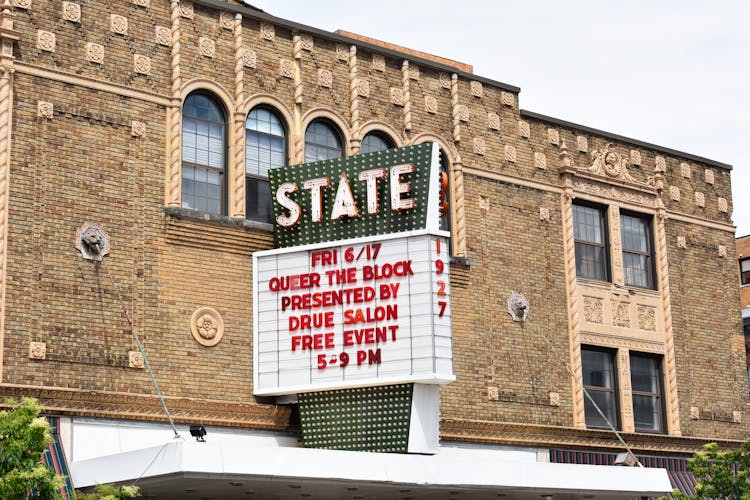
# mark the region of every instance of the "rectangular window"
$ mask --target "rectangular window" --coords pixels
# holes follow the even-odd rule
[[[584,387],[593,400],[612,425],[618,428],[617,391],[617,385],[615,373],[614,352],[589,348],[581,348],[583,380]],[[609,427],[602,415],[598,412],[589,398],[584,395],[585,418],[587,427],[604,428]]]
[[[574,204],[573,209],[576,269],[577,276],[603,281],[609,281],[608,264],[608,255],[605,216],[605,209],[589,206]]]
[[[631,381],[633,406],[634,425],[636,431],[660,433],[664,432],[662,377],[660,359],[652,356],[631,353],[630,358]]]
[[[625,285],[654,289],[653,254],[653,249],[650,218],[625,214],[621,214],[620,218],[621,226],[623,267]]]
[[[741,276],[741,284],[744,285],[750,284],[750,258],[740,260]]]

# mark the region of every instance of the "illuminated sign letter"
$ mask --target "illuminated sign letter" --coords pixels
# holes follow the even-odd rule
[[[333,205],[331,213],[331,220],[336,220],[346,215],[347,217],[355,218],[359,216],[358,210],[353,197],[346,172],[342,172],[340,178],[336,196]]]
[[[298,186],[294,183],[288,182],[280,185],[277,191],[276,199],[278,203],[289,211],[289,215],[279,215],[276,219],[279,225],[286,227],[294,226],[299,221],[300,215],[300,207],[295,201],[286,196],[288,193],[294,193],[298,191]]]
[[[387,169],[381,168],[379,169],[373,169],[361,172],[358,177],[360,181],[366,180],[367,207],[367,214],[376,214],[378,211],[377,179],[385,177]]]
[[[403,164],[391,167],[390,172],[390,181],[391,209],[394,211],[399,211],[415,208],[415,200],[412,198],[406,198],[402,199],[401,195],[410,191],[411,187],[411,183],[402,183],[400,177],[402,174],[414,172],[414,164]]]
[[[306,180],[303,184],[303,189],[310,190],[311,196],[311,218],[312,222],[320,222],[322,218],[322,208],[321,187],[330,187],[330,180],[327,176],[322,178],[318,178]]]

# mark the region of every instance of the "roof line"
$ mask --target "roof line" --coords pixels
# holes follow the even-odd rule
[[[218,9],[239,13],[246,17],[269,22],[284,26],[292,30],[297,30],[316,35],[323,38],[364,48],[371,52],[383,54],[396,58],[410,60],[422,66],[455,73],[464,78],[471,79],[515,93],[520,93],[521,88],[463,71],[456,67],[440,63],[395,50],[386,48],[352,38],[281,18],[247,7],[229,4],[222,0],[194,0],[195,4],[211,7]]]
[[[639,140],[605,131],[586,126],[563,120],[527,110],[521,109],[520,114],[521,116],[540,120],[598,135],[619,141],[625,142],[664,153],[679,156],[684,158],[720,168],[728,170],[733,170],[732,165],[720,162],[667,147],[657,145]]]

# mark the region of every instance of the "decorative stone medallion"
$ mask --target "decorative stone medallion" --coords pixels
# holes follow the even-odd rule
[[[692,406],[694,407],[690,407],[690,418],[693,420],[699,420],[700,418],[700,410],[698,407]]]
[[[221,11],[219,17],[219,23],[222,28],[232,30],[234,26],[234,16],[231,12],[227,11]]]
[[[63,1],[62,8],[63,18],[68,21],[76,23],[80,23],[81,17],[81,8],[79,4],[73,2]]]
[[[427,95],[429,96],[425,96],[425,109],[427,113],[432,114],[436,114],[437,112],[437,101],[435,97],[431,96]]]
[[[672,201],[680,202],[681,194],[679,187],[675,186],[671,186],[669,187],[670,197]]]
[[[42,360],[46,359],[46,342],[38,342],[32,341],[29,345],[29,353],[28,355],[30,359]]]
[[[519,135],[524,138],[529,138],[530,136],[530,126],[528,122],[524,121],[519,121],[518,124]]]
[[[560,405],[560,394],[556,392],[550,392],[549,395],[549,402],[550,406],[554,406],[559,407]]]
[[[638,150],[634,149],[630,151],[630,161],[631,165],[640,166],[641,164],[641,152]]]
[[[559,134],[558,130],[550,128],[548,130],[548,139],[549,143],[555,145],[559,145],[560,140],[559,138]]]
[[[195,340],[202,345],[208,347],[214,346],[220,342],[223,336],[224,330],[224,323],[222,318],[216,310],[210,307],[205,306],[195,310],[190,319],[190,330]]]
[[[715,181],[714,171],[710,169],[706,169],[704,173],[705,182],[709,184],[713,185]]]
[[[150,58],[144,55],[134,54],[134,71],[139,74],[148,75],[150,74],[151,66]]]
[[[267,40],[269,41],[273,41],[275,37],[275,28],[273,24],[267,23],[260,23],[260,35],[261,39]]]
[[[720,197],[717,199],[718,207],[719,211],[722,213],[728,213],[728,203],[726,198]]]
[[[517,153],[516,148],[512,145],[505,145],[504,150],[505,156],[505,160],[512,163],[516,162],[517,157]]]
[[[292,79],[294,76],[294,64],[292,60],[286,59],[280,59],[280,72],[281,76]]]
[[[465,105],[458,105],[456,109],[457,109],[457,114],[460,121],[464,122],[468,122],[469,120],[469,111],[467,106]]]
[[[103,63],[104,57],[104,48],[102,45],[90,42],[86,43],[86,56],[87,60],[94,63],[99,64]]]
[[[170,28],[162,26],[155,26],[155,40],[157,44],[164,46],[171,46],[171,40],[172,36]]]
[[[491,401],[495,401],[499,400],[499,390],[497,386],[488,386],[487,389],[487,399]]]
[[[681,173],[682,177],[686,178],[690,178],[691,174],[691,169],[689,164],[683,161],[680,165],[681,169]]]
[[[302,50],[308,51],[312,51],[314,47],[314,40],[311,34],[301,34],[300,39],[301,37],[301,46]]]
[[[358,96],[365,98],[369,97],[370,93],[370,85],[369,80],[363,79],[357,79],[357,92]]]
[[[106,231],[98,225],[93,223],[85,222],[80,226],[76,232],[75,243],[75,248],[81,252],[83,258],[87,260],[100,261],[109,253],[110,245],[110,238]]]
[[[727,257],[727,249],[726,245],[718,245],[718,255],[721,257]]]
[[[418,66],[411,64],[413,65],[409,65],[408,71],[408,75],[411,80],[419,80],[420,76],[420,70]]]
[[[42,101],[38,101],[37,108],[37,116],[43,118],[51,119],[53,116],[53,104],[50,102]]]
[[[474,138],[473,145],[474,153],[480,155],[484,155],[486,150],[486,144],[484,139],[482,138]]]
[[[194,7],[192,1],[188,0],[180,0],[179,4],[179,8],[180,16],[190,19],[192,19],[194,15]]]
[[[483,97],[483,87],[481,82],[477,81],[471,81],[470,86],[471,92],[473,96],[479,98]]]
[[[501,92],[501,101],[503,105],[512,107],[514,103],[514,96],[511,92]]]
[[[507,300],[508,312],[512,319],[517,322],[523,322],[528,318],[529,308],[529,304],[526,298],[521,293],[514,291]]]
[[[547,165],[546,160],[546,156],[544,153],[536,152],[534,154],[534,160],[536,168],[540,169],[545,170]]]
[[[136,137],[144,137],[146,133],[146,124],[143,122],[135,120],[131,122],[131,136]]]
[[[245,49],[242,54],[242,59],[244,67],[251,68],[256,68],[257,60],[257,56],[255,51],[251,49]]]
[[[677,246],[684,249],[687,248],[686,236],[678,236],[677,239]]]
[[[664,173],[666,172],[666,160],[664,157],[660,156],[656,156],[655,159],[655,172]]]
[[[13,0],[13,5],[18,8],[25,10],[27,10],[31,7],[32,3],[32,0]]]
[[[548,222],[550,219],[550,209],[546,207],[540,207],[539,212],[540,221]]]
[[[347,46],[342,44],[337,44],[336,47],[336,55],[338,60],[343,61],[348,61],[349,57],[349,50]]]
[[[385,70],[385,60],[384,56],[378,54],[374,54],[372,57],[372,68],[377,71],[382,72],[386,71]]]
[[[705,206],[705,197],[704,193],[700,192],[696,192],[695,195],[695,202],[697,207],[704,208]]]
[[[150,0],[133,0],[132,4],[139,6],[139,7],[148,8],[150,5]]]
[[[128,357],[129,367],[134,368],[141,369],[145,367],[145,362],[142,354],[138,351],[128,351]]]
[[[110,17],[110,27],[112,32],[118,34],[122,35],[126,35],[128,31],[128,18],[119,15],[113,14]]]
[[[37,33],[37,48],[44,51],[50,52],[54,52],[56,48],[56,35],[53,33],[48,31],[38,30]]]
[[[500,118],[498,114],[492,112],[488,112],[488,127],[492,130],[500,130],[501,123],[500,122]]]
[[[584,136],[577,136],[576,140],[578,152],[588,152],[588,141],[586,137]]]
[[[400,87],[396,87],[390,87],[390,97],[391,103],[398,106],[404,106],[403,91]]]
[[[332,88],[332,72],[328,70],[324,69],[318,69],[318,82],[321,87],[328,88]]]
[[[199,37],[199,49],[202,55],[210,58],[214,57],[215,53],[215,42],[209,38],[205,37]]]
[[[439,75],[439,81],[441,86],[445,89],[450,89],[451,87],[451,77],[448,73],[442,72]]]

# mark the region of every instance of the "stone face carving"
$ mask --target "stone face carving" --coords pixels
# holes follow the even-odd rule
[[[336,55],[338,60],[344,61],[348,61],[349,59],[349,50],[347,46],[342,44],[337,44],[336,47]]]
[[[713,185],[715,181],[714,171],[710,169],[706,169],[704,173],[705,181],[707,183]]]
[[[193,4],[191,0],[180,0],[179,5],[180,16],[190,19],[194,18],[194,8]]]
[[[514,146],[510,145],[505,145],[504,150],[505,156],[505,160],[512,163],[516,162],[517,156],[516,148]]]
[[[704,208],[705,206],[705,197],[704,193],[700,192],[696,192],[695,195],[695,200],[696,206],[700,208]]]
[[[370,85],[369,80],[363,79],[357,79],[357,94],[361,97],[367,98],[370,94]]]
[[[275,37],[275,28],[273,24],[267,23],[260,23],[260,37],[264,40],[273,41]]]
[[[671,200],[674,201],[679,202],[681,197],[681,195],[679,187],[675,186],[670,186],[669,191]]]
[[[503,91],[502,93],[501,91],[501,101],[503,105],[509,106],[513,107],[515,101],[514,96],[512,93]]]
[[[206,57],[212,58],[215,54],[215,42],[207,37],[199,37],[199,49],[201,54]]]
[[[529,304],[527,299],[520,293],[514,291],[509,297],[507,301],[508,308],[508,312],[512,319],[517,322],[523,322],[528,318],[529,310]]]
[[[75,23],[79,23],[81,19],[81,8],[79,4],[72,2],[64,1],[62,5],[62,11],[64,19]]]
[[[231,12],[227,11],[221,11],[219,17],[219,23],[222,28],[231,30],[234,26],[234,16]]]
[[[450,89],[451,87],[451,77],[448,73],[442,72],[439,75],[439,81],[441,86],[445,89]]]
[[[85,222],[77,229],[75,240],[75,248],[81,252],[83,258],[87,260],[100,261],[109,253],[110,245],[110,238],[106,231],[96,224]]]
[[[592,151],[592,156],[594,160],[588,171],[598,175],[612,177],[620,180],[624,180],[632,182],[638,182],[628,173],[629,160],[625,159],[617,152],[612,149],[612,144],[608,143],[603,150],[596,150]]]
[[[294,65],[292,60],[286,59],[281,59],[279,64],[281,77],[282,76],[290,79],[294,77]]]
[[[431,96],[425,96],[425,108],[426,112],[432,114],[436,114],[437,112],[437,101],[435,97]]]
[[[540,216],[540,221],[543,221],[548,222],[550,219],[550,212],[549,208],[544,207],[540,207],[540,212],[539,210]]]
[[[56,35],[51,32],[41,30],[37,30],[37,48],[44,51],[50,52],[54,52],[56,48]]]
[[[170,28],[162,26],[155,26],[155,41],[160,45],[167,46],[171,46],[171,37],[172,37]]]
[[[470,86],[471,92],[473,96],[479,98],[483,97],[483,87],[481,82],[475,81],[471,81]]]
[[[398,87],[390,87],[390,95],[391,103],[398,106],[404,106],[403,90]]]
[[[328,70],[324,69],[318,69],[318,82],[320,86],[327,88],[332,88],[332,72]]]
[[[728,203],[726,199],[722,197],[717,198],[718,208],[721,213],[728,213]]]
[[[244,67],[251,68],[256,68],[257,58],[256,52],[251,49],[245,49],[242,54],[242,59]]]
[[[648,306],[638,305],[637,308],[638,324],[638,328],[642,330],[651,331],[656,331],[656,312],[654,307]]]
[[[42,101],[38,101],[37,108],[37,116],[40,117],[50,119],[53,117],[53,104],[50,102]]]
[[[135,120],[131,122],[131,136],[136,137],[144,137],[146,133],[146,124],[143,122]]]
[[[104,59],[104,46],[95,43],[89,42],[86,45],[86,57],[88,61],[98,64],[102,63]]]
[[[529,138],[530,136],[530,126],[528,122],[523,121],[519,121],[518,123],[519,135],[524,138]]]
[[[150,74],[151,65],[150,58],[144,55],[134,54],[134,72],[141,74],[146,75]]]
[[[112,32],[118,34],[122,35],[126,35],[128,31],[128,19],[122,16],[113,14],[110,17],[110,27]]]
[[[500,118],[498,114],[492,112],[488,112],[488,127],[492,130],[500,130],[501,123],[500,122]]]
[[[459,120],[463,122],[468,122],[469,120],[469,111],[467,106],[465,105],[458,105],[457,108],[457,112]]]
[[[614,301],[612,303],[613,325],[618,327],[629,328],[630,326],[629,305],[625,303],[621,303]]]
[[[576,140],[578,152],[588,152],[588,139],[584,136],[577,136]]]
[[[534,154],[534,161],[536,168],[544,170],[545,168],[546,170],[546,155],[543,153],[537,152],[535,153]]]
[[[630,153],[630,159],[631,165],[640,166],[641,164],[641,152],[638,150],[631,150]]]
[[[144,368],[145,364],[143,356],[139,351],[129,351],[128,356],[129,368],[135,368],[140,369]]]
[[[32,341],[29,345],[29,358],[34,359],[41,360],[46,359],[46,342],[36,342]]]
[[[603,324],[603,302],[601,298],[588,296],[584,296],[584,319],[586,322],[599,324]]]
[[[680,165],[682,177],[686,178],[690,178],[691,174],[691,168],[689,164],[684,162],[683,161]]]
[[[195,340],[202,345],[209,347],[214,346],[220,342],[223,336],[224,330],[224,325],[223,320],[219,313],[214,309],[210,307],[200,307],[194,311],[190,319],[190,330]]]
[[[473,144],[474,148],[474,153],[478,154],[479,155],[484,155],[485,153],[486,146],[485,141],[483,138],[474,138]]]
[[[385,60],[384,56],[378,54],[374,54],[372,57],[372,68],[377,71],[382,72],[386,71],[385,70]]]

